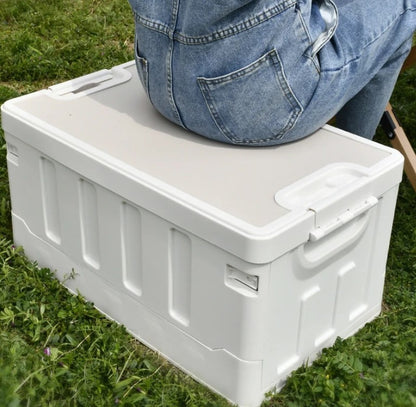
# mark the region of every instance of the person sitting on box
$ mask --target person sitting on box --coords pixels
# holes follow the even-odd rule
[[[413,34],[416,28],[416,0],[129,0],[135,15],[136,31],[135,54],[139,77],[152,103],[159,112],[175,123],[203,136],[222,142],[240,145],[264,146],[290,142],[310,135],[335,115],[338,127],[367,138],[372,138],[392,92],[401,67],[411,47]]]

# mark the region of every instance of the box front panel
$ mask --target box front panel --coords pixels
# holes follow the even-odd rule
[[[397,192],[397,187],[389,191],[381,198],[376,206],[353,221],[317,242],[308,242],[275,261],[272,265],[270,284],[271,295],[268,302],[266,319],[268,324],[266,358],[264,368],[264,385],[279,383],[295,368],[307,361],[312,361],[323,347],[330,346],[338,336],[345,338],[351,335],[380,312],[384,281],[386,262]]]
[[[8,142],[19,150],[19,164],[9,161],[9,173],[12,189],[13,215],[25,223],[28,232],[62,253],[70,259],[67,269],[78,273],[78,268],[82,268],[83,272],[94,274],[119,292],[125,293],[140,305],[148,308],[211,349],[223,349],[241,359],[254,361],[262,359],[261,347],[257,346],[264,332],[258,315],[263,313],[268,290],[270,264],[258,265],[251,264],[199,238],[193,234],[163,219],[89,180],[9,135]],[[15,242],[20,243],[20,233],[15,233]],[[29,187],[31,199],[26,199]],[[55,265],[51,262],[48,266],[54,269]],[[110,308],[106,313],[111,314]]]

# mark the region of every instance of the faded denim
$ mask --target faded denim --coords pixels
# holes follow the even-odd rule
[[[168,119],[200,135],[223,142],[241,145],[264,146],[290,142],[311,134],[336,114],[340,127],[371,139],[390,96],[402,64],[411,47],[411,37],[416,27],[416,0],[129,0],[136,17],[136,62],[140,79],[153,105]]]

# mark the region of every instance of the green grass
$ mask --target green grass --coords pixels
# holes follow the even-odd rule
[[[22,249],[13,247],[4,139],[0,131],[0,407],[33,406],[227,406],[227,402],[194,381],[132,338],[123,328],[105,318],[80,296],[70,295],[47,269],[40,269],[25,258]],[[343,341],[339,340],[311,366],[301,368],[292,374],[283,390],[264,403],[264,407],[325,406],[373,406],[399,407],[416,406],[416,218],[414,214],[415,193],[405,178],[400,190],[387,269],[386,283],[382,315],[351,338]],[[0,0],[0,102],[84,74],[133,59],[133,21],[127,0]],[[393,105],[412,143],[416,147],[416,68],[401,75],[393,99]],[[380,132],[376,140],[387,143]]]
[[[173,406],[195,405],[208,406],[225,405],[219,397],[215,396],[133,339],[122,327],[101,316],[91,303],[85,302],[82,297],[69,295],[48,269],[39,269],[23,257],[21,249],[15,248],[5,241],[1,241],[0,258],[0,305],[0,406],[26,405],[37,406],[108,406],[117,405],[130,406],[137,405],[156,406],[160,405]]]

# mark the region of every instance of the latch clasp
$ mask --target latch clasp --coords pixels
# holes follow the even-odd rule
[[[328,235],[337,229],[351,221],[369,210],[373,207],[378,203],[378,199],[372,196],[371,196],[362,203],[353,207],[348,209],[340,215],[333,221],[326,224],[318,227],[314,230],[310,232],[309,236],[309,240],[313,242],[317,241]]]

